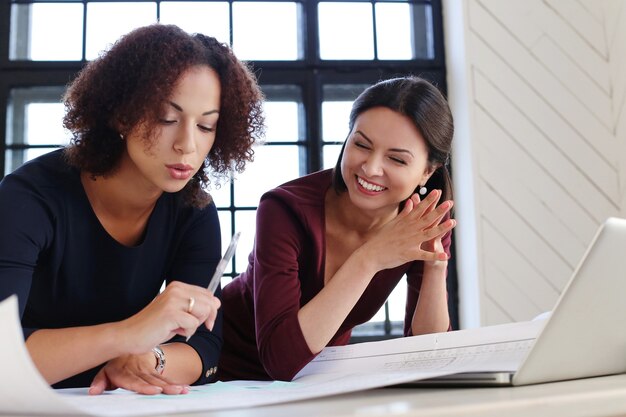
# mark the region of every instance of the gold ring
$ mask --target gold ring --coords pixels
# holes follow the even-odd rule
[[[192,312],[192,310],[194,306],[195,302],[195,298],[193,297],[189,297],[189,299],[187,311],[190,315]]]

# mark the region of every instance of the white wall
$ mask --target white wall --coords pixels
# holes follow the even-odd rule
[[[600,223],[608,216],[626,216],[626,0],[443,0],[449,98],[456,124],[453,172],[455,182],[459,279],[461,326],[467,327],[525,320],[552,308]]]

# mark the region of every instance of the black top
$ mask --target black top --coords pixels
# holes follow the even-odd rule
[[[122,320],[140,311],[158,294],[163,283],[175,280],[206,287],[221,255],[220,229],[216,208],[212,203],[202,210],[183,205],[181,193],[165,193],[159,198],[149,219],[142,242],[136,246],[128,247],[119,243],[107,233],[94,213],[81,183],[79,171],[66,164],[61,149],[28,162],[0,181],[0,300],[17,293],[25,338],[38,329],[86,326]],[[222,344],[222,318],[220,310],[212,333],[202,324],[188,343],[200,354],[203,365],[202,377],[195,384],[211,382],[206,376],[208,370],[217,365]],[[54,384],[55,388],[89,386],[99,367]],[[185,343],[183,337],[176,336],[171,340]]]

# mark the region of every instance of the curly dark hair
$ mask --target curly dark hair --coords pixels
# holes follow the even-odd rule
[[[262,111],[263,96],[250,69],[235,57],[230,48],[211,37],[200,34],[191,35],[174,25],[155,24],[134,30],[118,40],[109,51],[88,64],[68,87],[64,100],[66,111],[63,125],[74,134],[64,154],[70,164],[95,176],[104,176],[115,171],[126,145],[120,136],[129,132],[141,122],[148,126],[147,140],[150,141],[157,126],[163,103],[167,101],[181,75],[192,66],[207,65],[217,72],[221,85],[220,115],[214,144],[200,169],[183,189],[185,202],[191,206],[204,207],[212,200],[204,190],[210,183],[209,172],[214,179],[226,178],[232,170],[241,172],[253,156],[252,145],[264,135],[264,119]]]
[[[452,198],[452,182],[448,167],[454,130],[453,118],[446,99],[436,87],[428,81],[415,75],[381,81],[369,87],[360,94],[353,104],[349,119],[349,130],[351,135],[356,120],[360,114],[374,107],[385,107],[406,116],[412,121],[424,138],[428,149],[428,161],[435,170],[433,174],[425,185],[428,190],[437,189],[442,189],[442,201]],[[347,141],[343,145],[333,173],[333,187],[338,194],[348,190],[341,174],[341,161]]]

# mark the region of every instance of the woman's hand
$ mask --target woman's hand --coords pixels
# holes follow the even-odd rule
[[[119,339],[124,346],[123,350],[124,354],[109,361],[98,373],[90,386],[89,393],[93,395],[101,394],[105,390],[122,388],[143,394],[186,394],[189,390],[188,386],[173,381],[158,373],[155,368],[156,360],[152,348],[179,334],[189,339],[201,324],[212,330],[221,301],[205,288],[180,282],[174,281],[145,308],[131,317],[118,323],[118,331]]]
[[[101,394],[106,390],[113,390],[119,388],[125,389],[146,395],[165,394],[175,395],[188,393],[190,388],[186,385],[181,385],[169,380],[155,370],[156,360],[155,356],[152,352],[148,352],[140,355],[125,355],[109,361],[96,375],[89,389],[89,395],[97,395]]]
[[[375,270],[381,270],[396,267],[410,261],[420,260],[428,262],[447,261],[448,257],[441,244],[441,238],[456,225],[456,221],[451,218],[440,224],[443,217],[449,212],[453,205],[451,200],[444,202],[437,207],[437,203],[441,196],[441,190],[433,190],[422,202],[416,193],[408,199],[403,209],[396,218],[388,223],[372,238],[360,248],[369,252],[372,255],[365,258],[377,263]]]
[[[424,242],[421,246],[423,250],[431,253],[435,253],[439,254],[443,253],[445,254],[442,242],[443,236],[450,230],[446,230],[446,231],[432,239]],[[443,255],[434,260],[424,260],[425,266],[428,268],[447,268],[448,258],[446,254],[445,258]],[[442,217],[438,217],[437,224],[441,221]],[[456,224],[456,221],[452,220],[454,223],[453,228]],[[428,212],[433,211],[432,210],[426,211]]]
[[[148,305],[138,313],[118,323],[121,328],[121,341],[125,346],[124,352],[131,355],[139,355],[147,353],[154,347],[170,339],[176,335],[182,335],[189,339],[203,322],[209,330],[212,330],[221,301],[205,288],[180,282],[174,281]]]
[[[435,238],[425,242],[422,245],[422,250],[433,253],[445,253],[443,248],[442,239],[445,233]],[[447,255],[445,259],[427,260],[424,261],[426,268],[436,269],[437,268],[446,268],[448,263]]]

